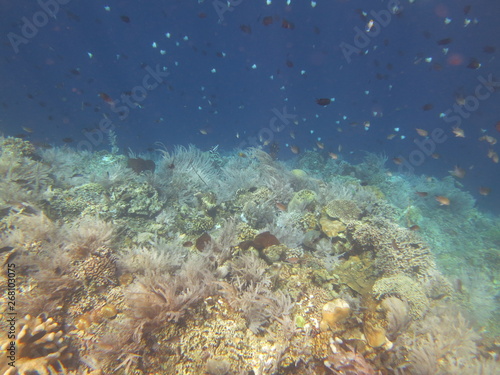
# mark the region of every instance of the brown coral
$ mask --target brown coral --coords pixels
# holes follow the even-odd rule
[[[0,370],[3,375],[24,375],[32,374],[47,375],[60,372],[64,370],[63,363],[72,358],[72,353],[68,351],[68,342],[67,337],[56,322],[51,318],[47,318],[43,313],[35,318],[29,315],[27,315],[16,324],[16,331],[19,332],[15,341],[6,341],[0,347],[1,351],[5,351],[10,354],[4,357],[5,362],[0,362]]]
[[[344,222],[355,220],[359,219],[362,214],[361,210],[354,201],[348,200],[331,200],[324,208],[324,212],[332,219],[340,220]]]

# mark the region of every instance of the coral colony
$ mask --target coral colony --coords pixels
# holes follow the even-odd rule
[[[350,374],[500,374],[497,286],[493,281],[498,277],[500,232],[494,222],[474,208],[474,199],[456,185],[452,176],[440,180],[386,173],[384,156],[368,154],[358,166],[315,152],[305,152],[285,164],[259,149],[252,148],[225,154],[216,149],[206,153],[192,146],[140,155],[79,151],[67,147],[38,150],[26,140],[1,137],[0,142],[0,255],[9,275],[1,279],[3,311],[0,370],[5,375],[26,374]],[[446,206],[435,200],[436,195],[448,198]]]

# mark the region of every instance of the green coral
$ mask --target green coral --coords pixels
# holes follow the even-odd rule
[[[301,211],[307,209],[313,209],[316,203],[317,195],[313,190],[304,189],[295,193],[288,205],[288,211]]]

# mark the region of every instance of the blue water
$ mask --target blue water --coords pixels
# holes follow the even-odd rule
[[[485,99],[476,99],[474,89],[492,74],[491,82],[499,82],[498,40],[500,3],[491,1],[469,2],[450,0],[440,2],[334,1],[318,0],[315,7],[309,1],[287,1],[240,0],[224,10],[222,1],[83,1],[72,0],[47,8],[36,2],[2,1],[1,30],[2,37],[0,69],[2,79],[0,131],[5,135],[23,135],[33,142],[61,145],[66,137],[73,147],[87,148],[91,131],[106,117],[115,129],[121,150],[145,151],[160,140],[168,146],[192,143],[205,150],[218,144],[227,150],[252,144],[263,146],[267,138],[278,143],[280,160],[292,157],[289,147],[296,144],[302,151],[316,148],[318,138],[325,146],[324,152],[334,152],[356,164],[367,151],[408,159],[414,150],[413,173],[444,177],[457,164],[468,172],[461,182],[477,199],[480,207],[498,212],[500,208],[498,166],[487,157],[489,145],[477,139],[484,135],[497,137],[499,84],[493,92],[484,87]],[[443,142],[427,148],[440,155],[439,161],[421,153],[413,140],[422,139],[414,129],[444,129]],[[453,107],[457,96],[468,98],[464,115],[458,117],[466,138],[455,138],[451,127],[458,124]],[[164,72],[161,82],[147,81],[155,88],[144,89],[143,81],[150,69]],[[108,148],[106,137],[94,133],[91,149]],[[320,106],[314,101],[321,98],[336,98],[329,106]],[[477,194],[481,185],[493,190],[487,198]],[[290,115],[286,121],[272,119],[284,109]],[[127,114],[118,113],[128,92]],[[467,66],[473,59],[481,64],[477,70]],[[363,32],[372,18],[375,22],[370,32]],[[282,27],[283,19],[293,24],[294,29]],[[439,114],[452,110],[447,122]],[[380,26],[374,14],[382,15],[384,24]],[[451,37],[451,43],[442,45],[436,42]],[[264,17],[272,17],[272,24],[263,25]],[[351,47],[360,53],[346,53],[343,49]],[[425,111],[421,107],[431,103],[432,109]],[[363,45],[355,44],[361,33]],[[26,133],[21,127],[30,128],[34,132]],[[362,124],[371,122],[367,131]],[[399,168],[390,162],[395,172]]]

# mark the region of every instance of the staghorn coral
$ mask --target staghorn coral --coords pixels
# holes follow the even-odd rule
[[[71,359],[73,354],[69,351],[69,340],[58,324],[52,318],[48,318],[43,314],[36,317],[28,315],[18,321],[16,325],[17,336],[15,340],[3,342],[0,346],[1,350],[7,353],[0,360],[0,372],[5,375],[28,375],[33,374],[48,375],[65,371],[64,363]]]

